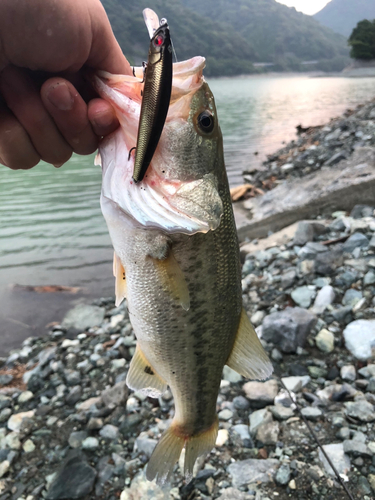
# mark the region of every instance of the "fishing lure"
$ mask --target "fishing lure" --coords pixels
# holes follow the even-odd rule
[[[168,112],[172,85],[172,44],[170,36],[169,27],[165,19],[163,19],[161,24],[154,32],[150,42],[147,66],[145,70],[145,79],[138,132],[135,160],[133,172],[133,179],[136,184],[143,179],[154,154],[160,138]]]

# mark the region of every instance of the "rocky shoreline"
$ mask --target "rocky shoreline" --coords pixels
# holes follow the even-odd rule
[[[136,342],[125,304],[116,308],[112,297],[99,299],[92,304],[80,304],[68,313],[61,325],[54,325],[46,337],[27,339],[22,346],[0,361],[0,500],[73,499],[120,500],[176,500],[211,499],[230,500],[343,499],[346,495],[296,409],[296,402],[356,499],[371,500],[375,495],[375,206],[357,205],[349,212],[338,211],[303,221],[265,239],[252,241],[240,246],[243,260],[242,281],[244,305],[275,367],[274,376],[267,382],[247,381],[225,367],[217,404],[220,428],[216,445],[208,457],[198,463],[193,481],[185,485],[177,465],[171,484],[163,489],[145,480],[144,469],[155,444],[173,416],[173,399],[169,391],[157,400],[127,390],[125,379]],[[374,137],[368,139],[372,109],[362,106],[355,113],[364,113],[366,135],[359,137],[354,130],[330,124],[331,132],[319,130],[313,134],[335,134],[336,139],[321,139],[327,146],[325,156],[338,154],[335,148],[343,148],[348,156],[365,141],[368,148],[375,145]],[[284,176],[303,176],[303,167],[292,151],[316,139],[307,132],[297,145],[290,145],[270,159],[263,173],[282,172]],[[323,155],[317,144],[302,161],[308,164],[309,155]],[[290,155],[293,159],[293,168],[282,169]],[[261,185],[268,175],[251,180]],[[340,139],[339,130],[350,135]],[[292,400],[282,385],[290,389]]]

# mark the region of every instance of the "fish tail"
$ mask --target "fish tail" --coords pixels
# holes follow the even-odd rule
[[[179,458],[183,448],[186,447],[184,467],[184,473],[185,477],[188,482],[193,478],[193,468],[196,461],[199,456],[209,453],[214,446],[216,441],[218,430],[218,419],[216,418],[214,424],[207,430],[196,435],[188,436],[181,435],[178,431],[176,426],[173,425],[163,433],[151,457],[147,467],[146,474],[147,479],[151,481],[156,478],[157,483],[161,485],[169,481],[175,464]]]
[[[215,421],[211,427],[207,430],[189,438],[186,442],[186,447],[184,467],[184,474],[187,482],[190,482],[193,477],[193,471],[194,465],[196,461],[199,456],[208,454],[212,449],[215,445],[217,437],[219,424],[218,418],[216,417]]]

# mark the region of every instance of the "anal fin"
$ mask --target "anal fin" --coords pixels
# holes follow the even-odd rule
[[[273,368],[268,356],[263,347],[244,309],[242,309],[240,322],[235,342],[232,351],[226,364],[238,373],[247,378],[262,380],[268,378],[273,373]]]
[[[138,344],[136,350],[131,361],[126,380],[128,387],[134,391],[141,390],[151,397],[157,398],[158,397],[167,390],[167,383],[158,375],[150,364],[146,359]]]
[[[115,304],[117,308],[126,297],[127,291],[125,270],[123,266],[119,257],[114,252],[113,267],[113,274],[115,278]]]
[[[178,263],[175,258],[171,249],[169,249],[168,256],[164,259],[159,259],[151,257],[157,270],[159,277],[164,289],[168,291],[171,297],[185,310],[189,310],[190,306],[190,297],[188,288],[185,277]]]

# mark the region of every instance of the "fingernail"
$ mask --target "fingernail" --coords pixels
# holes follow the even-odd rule
[[[47,97],[51,104],[55,106],[58,110],[63,111],[67,111],[73,109],[74,99],[69,90],[68,86],[63,82],[51,86],[47,92]]]
[[[63,164],[64,166],[64,162],[60,163],[57,163],[52,165],[56,168],[60,168]]]

